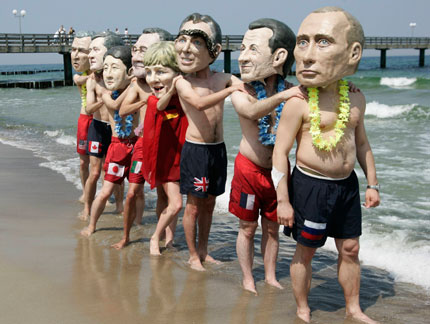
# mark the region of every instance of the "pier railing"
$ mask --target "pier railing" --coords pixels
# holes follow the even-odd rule
[[[56,36],[52,34],[6,34],[2,33],[0,36],[0,53],[60,53],[70,51],[73,40],[73,36],[65,35]],[[366,37],[364,49],[397,49],[401,48],[422,49],[426,49],[430,48],[430,37]],[[223,51],[234,51],[239,50],[244,35],[223,35]],[[140,35],[121,35],[126,44],[134,44]]]

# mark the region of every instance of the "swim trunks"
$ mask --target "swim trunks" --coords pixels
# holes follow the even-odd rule
[[[104,180],[106,180],[113,183],[120,184],[122,183],[125,177],[128,177],[132,155],[133,150],[135,142],[137,141],[137,137],[121,139],[117,137],[112,136],[110,146],[109,146],[104,166],[105,175]]]
[[[106,154],[111,141],[112,131],[109,123],[107,122],[101,121],[93,118],[93,119],[89,127],[88,134],[88,138],[87,155],[94,156],[99,158],[103,158]]]
[[[80,114],[79,119],[78,117],[77,134],[77,153],[79,154],[86,155],[88,131],[90,125],[93,118],[93,116],[91,115]]]
[[[143,154],[143,138],[139,136],[134,146],[134,150],[131,159],[130,170],[128,179],[129,183],[144,184],[145,180],[143,174],[143,161],[144,163]]]
[[[360,201],[358,180],[354,170],[348,178],[340,180],[336,180],[316,178],[309,175],[305,174],[295,167],[292,176],[290,190],[290,201],[294,210],[295,222],[292,231],[294,239],[299,243],[307,247],[316,248],[323,246],[328,236],[340,239],[355,238],[361,236],[361,223],[362,219]]]
[[[271,221],[277,222],[277,198],[276,193],[271,176],[271,170],[259,166],[252,162],[239,152],[235,160],[234,173],[231,185],[231,189],[229,205],[229,212],[241,219],[247,221],[258,221],[259,212],[261,209],[261,216],[266,218]]]
[[[173,95],[165,110],[159,111],[157,108],[158,98],[152,95],[147,99],[147,108],[145,116],[143,131],[143,156],[145,162],[143,172],[145,178],[151,186],[151,189],[164,183],[169,182],[178,182],[180,178],[180,163],[182,148],[185,141],[185,136],[188,125],[187,119],[182,109],[177,95]]]
[[[206,198],[210,195],[217,196],[225,193],[225,186],[227,175],[227,163],[226,148],[224,142],[211,144],[201,143],[196,143],[185,141],[182,151],[180,165],[180,192],[183,194],[191,194],[200,198]]]

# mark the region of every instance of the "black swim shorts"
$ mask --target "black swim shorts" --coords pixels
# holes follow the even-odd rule
[[[325,243],[327,236],[340,239],[355,238],[360,236],[362,232],[361,224],[362,220],[359,191],[359,186],[357,177],[354,170],[348,178],[340,180],[335,180],[316,178],[305,174],[295,167],[292,174],[290,196],[290,201],[294,209],[295,223],[292,231],[294,239],[299,243],[305,246],[315,248],[322,247]]]
[[[185,141],[181,154],[180,169],[180,192],[183,194],[191,194],[200,198],[207,198],[208,195],[219,196],[225,192],[225,186],[227,175],[227,161],[226,148],[224,143],[208,144],[202,143],[202,144]]]
[[[88,138],[87,155],[94,156],[99,158],[103,158],[106,154],[109,146],[111,142],[112,132],[110,124],[96,119],[93,119],[89,127],[88,134]]]

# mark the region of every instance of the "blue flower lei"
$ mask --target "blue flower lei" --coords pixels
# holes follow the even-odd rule
[[[271,119],[271,113],[259,119],[258,123],[259,131],[259,139],[262,144],[267,146],[275,144],[276,137],[276,133],[278,126],[280,118],[285,102],[281,102],[279,106],[275,108],[276,115],[275,118],[275,125],[273,125],[274,130],[274,134],[270,133]],[[257,99],[260,100],[266,99],[267,97],[266,91],[263,83],[259,81],[252,81],[251,84],[255,90],[257,95]],[[285,82],[283,78],[278,74],[277,85],[277,93],[285,90]]]
[[[119,113],[117,109],[114,114],[115,127],[115,131],[117,134],[118,138],[123,138],[127,137],[131,134],[133,125],[133,114],[128,115],[125,119],[125,130],[123,130],[122,125],[122,119],[119,115]],[[119,96],[119,92],[117,91],[113,91],[111,96],[115,101]]]

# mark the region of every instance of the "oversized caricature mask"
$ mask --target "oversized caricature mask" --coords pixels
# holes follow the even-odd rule
[[[132,58],[133,74],[138,78],[145,78],[145,71],[143,61],[144,55],[147,49],[153,44],[160,41],[160,36],[156,33],[148,33],[146,34],[142,34],[132,48]]]
[[[103,78],[107,89],[112,91],[115,90],[122,90],[128,85],[129,81],[126,65],[122,61],[121,59],[114,58],[113,56],[107,55],[104,61],[103,70]]]
[[[89,58],[88,59],[89,52],[89,48],[91,41],[91,37],[83,37],[79,38],[77,37],[73,40],[72,47],[71,56],[73,68],[78,72],[84,72],[90,69]]]
[[[207,23],[203,21],[195,23],[190,20],[183,24],[176,40],[175,41],[175,48],[177,55],[178,65],[181,71],[185,73],[192,73],[203,70],[211,64],[216,58],[219,53],[219,49],[213,43],[211,39],[212,35],[212,31]]]
[[[334,83],[346,76],[354,73],[359,63],[362,53],[362,47],[359,42],[348,40],[348,34],[353,26],[342,11],[335,11],[331,12],[326,12],[312,13],[305,18],[299,29],[294,55],[296,60],[296,76],[301,85],[308,87],[324,87]]]
[[[274,55],[269,45],[269,40],[273,35],[272,29],[266,28],[260,28],[249,30],[245,33],[241,47],[241,53],[238,59],[241,76],[241,78],[244,82],[259,81],[263,81],[268,77],[275,74],[282,74],[282,65],[285,60],[285,58],[282,63],[275,66]]]
[[[90,65],[90,69],[93,71],[99,71],[103,69],[103,59],[105,52],[106,54],[107,49],[104,44],[104,37],[98,37],[91,41],[90,48],[89,59]]]

